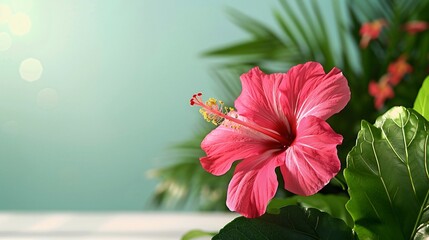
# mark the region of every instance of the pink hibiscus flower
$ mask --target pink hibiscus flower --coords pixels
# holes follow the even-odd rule
[[[236,110],[223,107],[223,103],[212,99],[204,103],[200,93],[195,95],[190,101],[191,105],[197,105],[202,107],[201,111],[207,120],[220,125],[206,136],[201,145],[207,156],[200,158],[200,162],[205,170],[215,175],[225,174],[231,167],[232,163],[237,160],[242,160],[236,167],[233,177],[228,187],[227,202],[228,208],[250,218],[257,217],[264,214],[268,203],[274,196],[278,186],[275,170],[279,166],[285,183],[284,185],[287,190],[300,195],[311,195],[316,193],[330,181],[340,170],[341,165],[337,155],[336,146],[342,142],[342,136],[334,132],[325,120],[345,107],[350,98],[350,92],[347,81],[340,71],[334,67],[327,75],[320,64],[315,62],[310,62],[292,67],[287,73],[264,74],[257,66],[241,76],[242,88],[241,94],[235,102]]]

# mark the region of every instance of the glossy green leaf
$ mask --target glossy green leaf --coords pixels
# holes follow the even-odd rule
[[[429,120],[429,77],[427,77],[424,81],[422,86],[420,89],[414,104],[414,109],[427,119]]]
[[[328,214],[312,208],[307,209],[297,206],[288,206],[281,209],[280,214],[266,214],[258,218],[250,219],[242,217],[237,218],[225,226],[213,239],[218,240],[254,239],[287,240],[310,240],[318,239],[322,240],[327,239],[333,240],[337,239],[340,240],[355,239],[352,230],[341,220],[333,217]]]
[[[343,195],[330,195],[316,194],[311,196],[298,196],[298,195],[282,199],[276,198],[272,200],[269,204],[267,208],[267,212],[272,213],[279,213],[281,208],[286,206],[293,205],[298,205],[307,208],[315,208],[327,213],[336,218],[342,219],[345,222],[350,226],[353,227],[353,221],[351,217],[345,207],[345,205],[349,199],[349,198]]]
[[[418,231],[423,229],[427,220],[427,208],[429,193],[428,145],[429,131],[429,123],[418,113],[412,109],[407,109],[403,107],[395,107],[377,119],[376,123],[372,125],[365,121],[362,122],[356,145],[350,152],[347,158],[347,167],[344,172],[345,177],[349,187],[350,200],[346,206],[355,222],[354,229],[360,239],[393,239],[398,240],[407,239],[413,239]]]

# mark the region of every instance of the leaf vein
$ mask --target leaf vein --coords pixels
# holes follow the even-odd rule
[[[368,128],[373,140],[371,144],[375,159],[377,164],[378,170],[378,175],[382,183],[384,189],[389,201],[391,207],[393,208],[393,206],[392,201],[390,196],[386,185],[381,173],[381,169],[379,160],[375,147],[375,142],[373,133],[371,129],[372,128]]]
[[[414,239],[415,236],[417,232],[418,228],[418,227],[420,224],[421,219],[423,215],[424,210],[426,207],[429,197],[429,189],[426,193],[425,198],[419,210],[419,212],[414,226],[413,231],[410,237],[410,240]]]
[[[407,111],[409,114],[408,118],[406,123],[404,123],[404,120],[401,114],[399,115],[401,122],[402,125],[401,130],[403,138],[405,154],[406,161],[406,165],[407,169],[414,195],[415,195],[416,199],[418,199],[414,182],[410,167],[409,160],[409,156],[407,144],[406,140],[405,129],[405,125],[408,124],[409,119],[411,118],[411,114]]]
[[[364,192],[365,196],[370,204],[374,212],[377,216],[378,219],[381,219],[381,217],[378,212],[376,208],[372,202],[370,197],[368,196],[366,192]]]

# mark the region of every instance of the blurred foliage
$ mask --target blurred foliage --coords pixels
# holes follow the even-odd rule
[[[201,210],[226,210],[224,202],[226,198],[226,193],[225,188],[233,174],[230,172],[219,178],[214,177],[202,169],[200,164],[198,158],[204,154],[200,147],[201,140],[205,135],[197,135],[195,137],[173,147],[169,155],[178,163],[164,168],[154,170],[148,175],[160,179],[160,183],[157,187],[152,202],[156,207],[163,206],[169,208],[185,208],[189,207],[193,208],[197,207]]]
[[[348,80],[352,95],[352,99],[344,110],[327,120],[335,130],[344,136],[343,144],[338,148],[340,159],[344,161],[346,155],[354,145],[361,119],[373,122],[379,114],[394,105],[411,107],[428,69],[429,31],[424,31],[414,34],[408,34],[404,29],[404,24],[415,20],[429,22],[429,1],[407,0],[352,1],[336,0],[279,0],[279,7],[272,12],[278,26],[270,26],[231,8],[227,12],[232,22],[249,34],[248,38],[240,42],[206,52],[203,56],[222,58],[223,62],[214,66],[211,70],[224,95],[228,96],[225,101],[230,107],[241,90],[239,76],[254,66],[259,66],[266,72],[285,72],[292,66],[309,61],[321,62],[327,72],[334,67],[340,68]],[[154,171],[156,177],[160,178],[161,182],[154,197],[154,202],[160,205],[167,205],[179,207],[188,204],[203,210],[225,209],[226,189],[232,173],[218,177],[205,173],[197,159],[205,154],[200,149],[201,140],[213,127],[206,123],[203,133],[175,147],[171,153],[172,165]],[[400,56],[406,56],[407,61],[413,68],[412,72],[403,76],[402,81],[394,87],[395,97],[384,102],[384,107],[380,109],[374,108],[374,100],[367,90],[371,81],[376,82],[388,72],[389,64],[396,61]],[[373,39],[365,49],[359,47],[361,36],[359,32],[362,24],[382,18],[386,23],[377,39]],[[337,184],[329,184],[321,193],[348,194]],[[291,195],[283,190],[280,183],[278,196],[283,197]],[[342,174],[338,174],[338,180],[342,182]],[[328,8],[328,12],[321,11]]]

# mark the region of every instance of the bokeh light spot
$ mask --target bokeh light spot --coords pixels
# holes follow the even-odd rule
[[[0,51],[4,51],[8,50],[11,46],[12,44],[12,40],[9,34],[5,32],[0,32]]]
[[[46,88],[38,92],[37,99],[37,105],[42,108],[49,109],[56,107],[58,105],[58,101],[59,99],[58,94],[56,90],[51,88]]]
[[[32,10],[34,3],[34,1],[32,0],[12,0],[10,4],[11,8],[19,12],[29,12]]]
[[[18,13],[9,18],[9,27],[11,32],[15,35],[21,36],[26,34],[30,31],[31,27],[31,21],[29,17],[25,14],[23,13]]]
[[[2,4],[0,4],[0,24],[4,24],[7,23],[12,15],[12,12],[10,8],[9,7],[9,6]]]
[[[19,71],[22,78],[23,79],[27,81],[32,82],[38,80],[41,76],[43,71],[43,67],[41,63],[38,59],[33,58],[29,58],[27,59],[26,59],[21,63]]]

